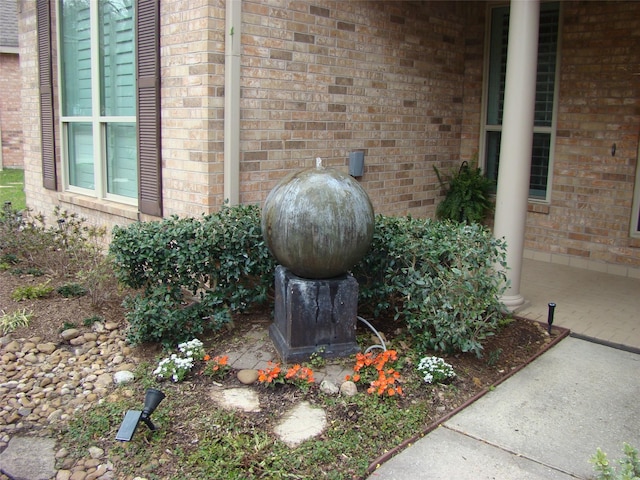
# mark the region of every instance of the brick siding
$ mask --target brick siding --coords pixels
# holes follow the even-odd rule
[[[2,155],[1,168],[23,168],[23,142],[21,108],[21,88],[19,59],[17,54],[5,53],[0,53],[0,123]]]

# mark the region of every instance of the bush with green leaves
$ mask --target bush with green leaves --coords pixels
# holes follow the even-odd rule
[[[256,206],[225,207],[220,212],[197,219],[172,217],[161,221],[135,224],[122,228],[116,227],[110,249],[118,279],[127,286],[138,290],[138,294],[126,300],[129,338],[133,343],[156,342],[171,345],[219,328],[230,320],[232,312],[241,312],[266,301],[273,282],[274,261],[262,238],[260,209]],[[389,217],[377,215],[372,249],[352,271],[360,283],[359,309],[377,314],[393,315],[405,323],[419,350],[464,351],[481,355],[483,340],[493,332],[502,316],[502,306],[498,300],[506,285],[504,242],[495,240],[487,229],[478,224],[469,225],[406,217]]]
[[[360,309],[367,309],[375,316],[392,314],[405,323],[418,351],[473,352],[478,356],[482,356],[482,341],[492,334],[503,314],[504,307],[498,299],[507,287],[505,241],[495,239],[487,228],[476,223],[468,224],[407,217],[388,217],[377,215],[372,247],[365,257],[352,271],[360,283]]]
[[[263,240],[261,228],[261,214],[259,206],[225,206],[218,212],[198,219],[173,217],[160,221],[133,224],[126,227],[115,227],[109,253],[114,261],[116,278],[125,285],[138,290],[137,294],[125,302],[129,324],[128,338],[132,343],[155,342],[171,345],[198,336],[207,330],[216,330],[229,321],[233,312],[241,312],[266,301],[273,282],[274,261]]]
[[[13,290],[11,294],[11,298],[15,301],[22,301],[32,299],[36,299],[43,298],[47,296],[53,291],[53,287],[49,285],[50,280],[43,283],[34,285],[26,285],[17,287]]]
[[[599,447],[596,452],[590,459],[596,473],[596,480],[636,480],[640,479],[640,458],[638,454],[638,450],[628,443],[624,443],[623,447],[624,457],[616,462],[621,466],[619,470],[612,466],[606,454]]]

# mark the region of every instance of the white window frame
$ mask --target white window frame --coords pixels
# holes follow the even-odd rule
[[[66,116],[62,114],[64,108],[60,108],[59,122],[61,135],[62,157],[61,165],[64,191],[70,192],[133,206],[138,206],[138,195],[134,198],[107,192],[107,153],[106,148],[107,136],[106,132],[108,124],[123,123],[131,123],[135,127],[137,120],[136,115],[128,116],[107,116],[101,115],[100,94],[100,57],[94,53],[99,52],[100,42],[99,33],[100,29],[99,8],[99,0],[90,0],[91,64],[92,116]],[[69,181],[69,146],[68,127],[70,123],[90,123],[92,127],[94,180],[94,190],[71,185]],[[62,68],[64,42],[61,22],[62,2],[58,0],[56,4],[57,42],[57,70],[59,74],[58,89],[58,97],[60,106],[64,100]],[[132,103],[137,100],[132,96]],[[134,8],[134,18],[136,14],[136,8]],[[133,25],[135,30],[135,17]]]
[[[551,126],[534,126],[533,133],[543,133],[550,134],[550,141],[547,180],[545,198],[529,195],[529,203],[549,204],[552,192],[552,185],[557,126],[558,114],[561,54],[561,37],[563,18],[563,6],[561,1],[557,1],[559,7],[558,34],[556,48],[556,66],[554,88],[554,96],[552,110],[552,119]],[[480,148],[479,162],[486,174],[487,168],[487,149],[486,140],[488,132],[502,132],[502,125],[487,124],[487,117],[489,105],[489,76],[490,70],[492,9],[510,5],[506,3],[489,3],[487,7],[483,75],[483,89],[481,115],[479,148]]]

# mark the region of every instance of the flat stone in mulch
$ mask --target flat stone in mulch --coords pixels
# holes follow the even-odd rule
[[[55,464],[55,441],[49,438],[39,437],[13,436],[7,447],[0,455],[0,471],[14,480],[48,480],[56,475]]]

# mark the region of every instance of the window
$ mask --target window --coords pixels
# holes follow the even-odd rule
[[[89,66],[91,101],[91,114],[83,118],[67,113],[62,113],[63,137],[72,141],[64,140],[65,161],[69,159],[68,150],[72,150],[71,163],[66,164],[65,174],[72,170],[72,184],[80,184],[76,187],[69,187],[69,180],[65,181],[64,187],[107,197],[108,189],[116,199],[123,199],[128,203],[136,203],[131,196],[133,187],[138,189],[138,209],[141,213],[162,217],[161,123],[160,106],[160,2],[156,0],[135,0],[135,27],[135,77],[129,77],[130,70],[120,70],[111,63],[95,63]],[[53,78],[56,72],[52,64],[52,18],[60,18],[58,31],[71,28],[68,34],[73,35],[73,22],[63,27],[65,21],[62,17],[66,7],[71,20],[76,19],[81,23],[81,19],[88,14],[90,28],[101,33],[70,36],[68,40],[82,44],[82,38],[90,37],[89,53],[99,51],[99,45],[113,45],[112,40],[98,42],[95,48],[91,42],[98,40],[105,29],[99,30],[100,16],[96,15],[107,1],[101,0],[77,0],[72,3],[65,0],[54,2],[47,0],[35,0],[38,38],[38,51],[42,177],[44,189],[59,190],[58,160],[56,156],[56,108],[53,92]],[[60,83],[69,81],[79,85],[81,76],[74,77],[71,67],[63,68],[65,56],[79,63],[81,55],[65,52],[60,57]],[[73,111],[75,101],[78,105],[78,116],[83,104],[82,96],[78,90],[70,90],[65,84],[62,92],[64,109]],[[122,90],[107,89],[115,77],[116,82],[135,78],[135,99],[121,94],[127,90],[125,81]],[[115,112],[135,104],[136,117],[131,118],[136,128],[137,144],[132,145],[131,139],[134,134],[125,114],[114,116]],[[137,187],[131,185],[133,154],[137,155]],[[124,5],[121,0],[113,0],[108,4],[122,14]],[[100,73],[107,64],[111,65],[105,74],[109,79],[98,82]],[[82,141],[90,141],[90,153],[82,150]],[[100,112],[102,104],[106,105],[104,115],[95,120],[95,112]],[[87,168],[88,154],[97,159]],[[57,15],[52,17],[52,9],[62,3]],[[95,133],[104,134],[104,139],[98,135],[99,143],[94,143]],[[96,98],[94,91],[102,91],[105,96]],[[93,181],[95,187],[83,190],[82,185],[90,185]],[[97,62],[100,57],[94,55],[89,62]],[[125,17],[131,15],[131,9],[127,7]],[[82,175],[91,172],[90,180]],[[113,24],[103,19],[102,25]],[[130,41],[127,32],[126,45]],[[93,172],[98,164],[98,173]]]
[[[138,166],[136,138],[136,102],[134,28],[134,0],[61,0],[60,5],[60,37],[61,113],[65,188],[72,191],[132,204],[138,203]]]
[[[559,3],[542,3],[540,9],[540,17],[535,114],[529,196],[534,199],[547,200],[550,180],[550,169],[555,121],[554,117],[555,105],[556,74],[558,62]],[[509,20],[509,7],[492,7],[489,46],[489,56],[486,104],[486,114],[483,125],[484,147],[484,159],[487,177],[497,180],[503,114]]]

